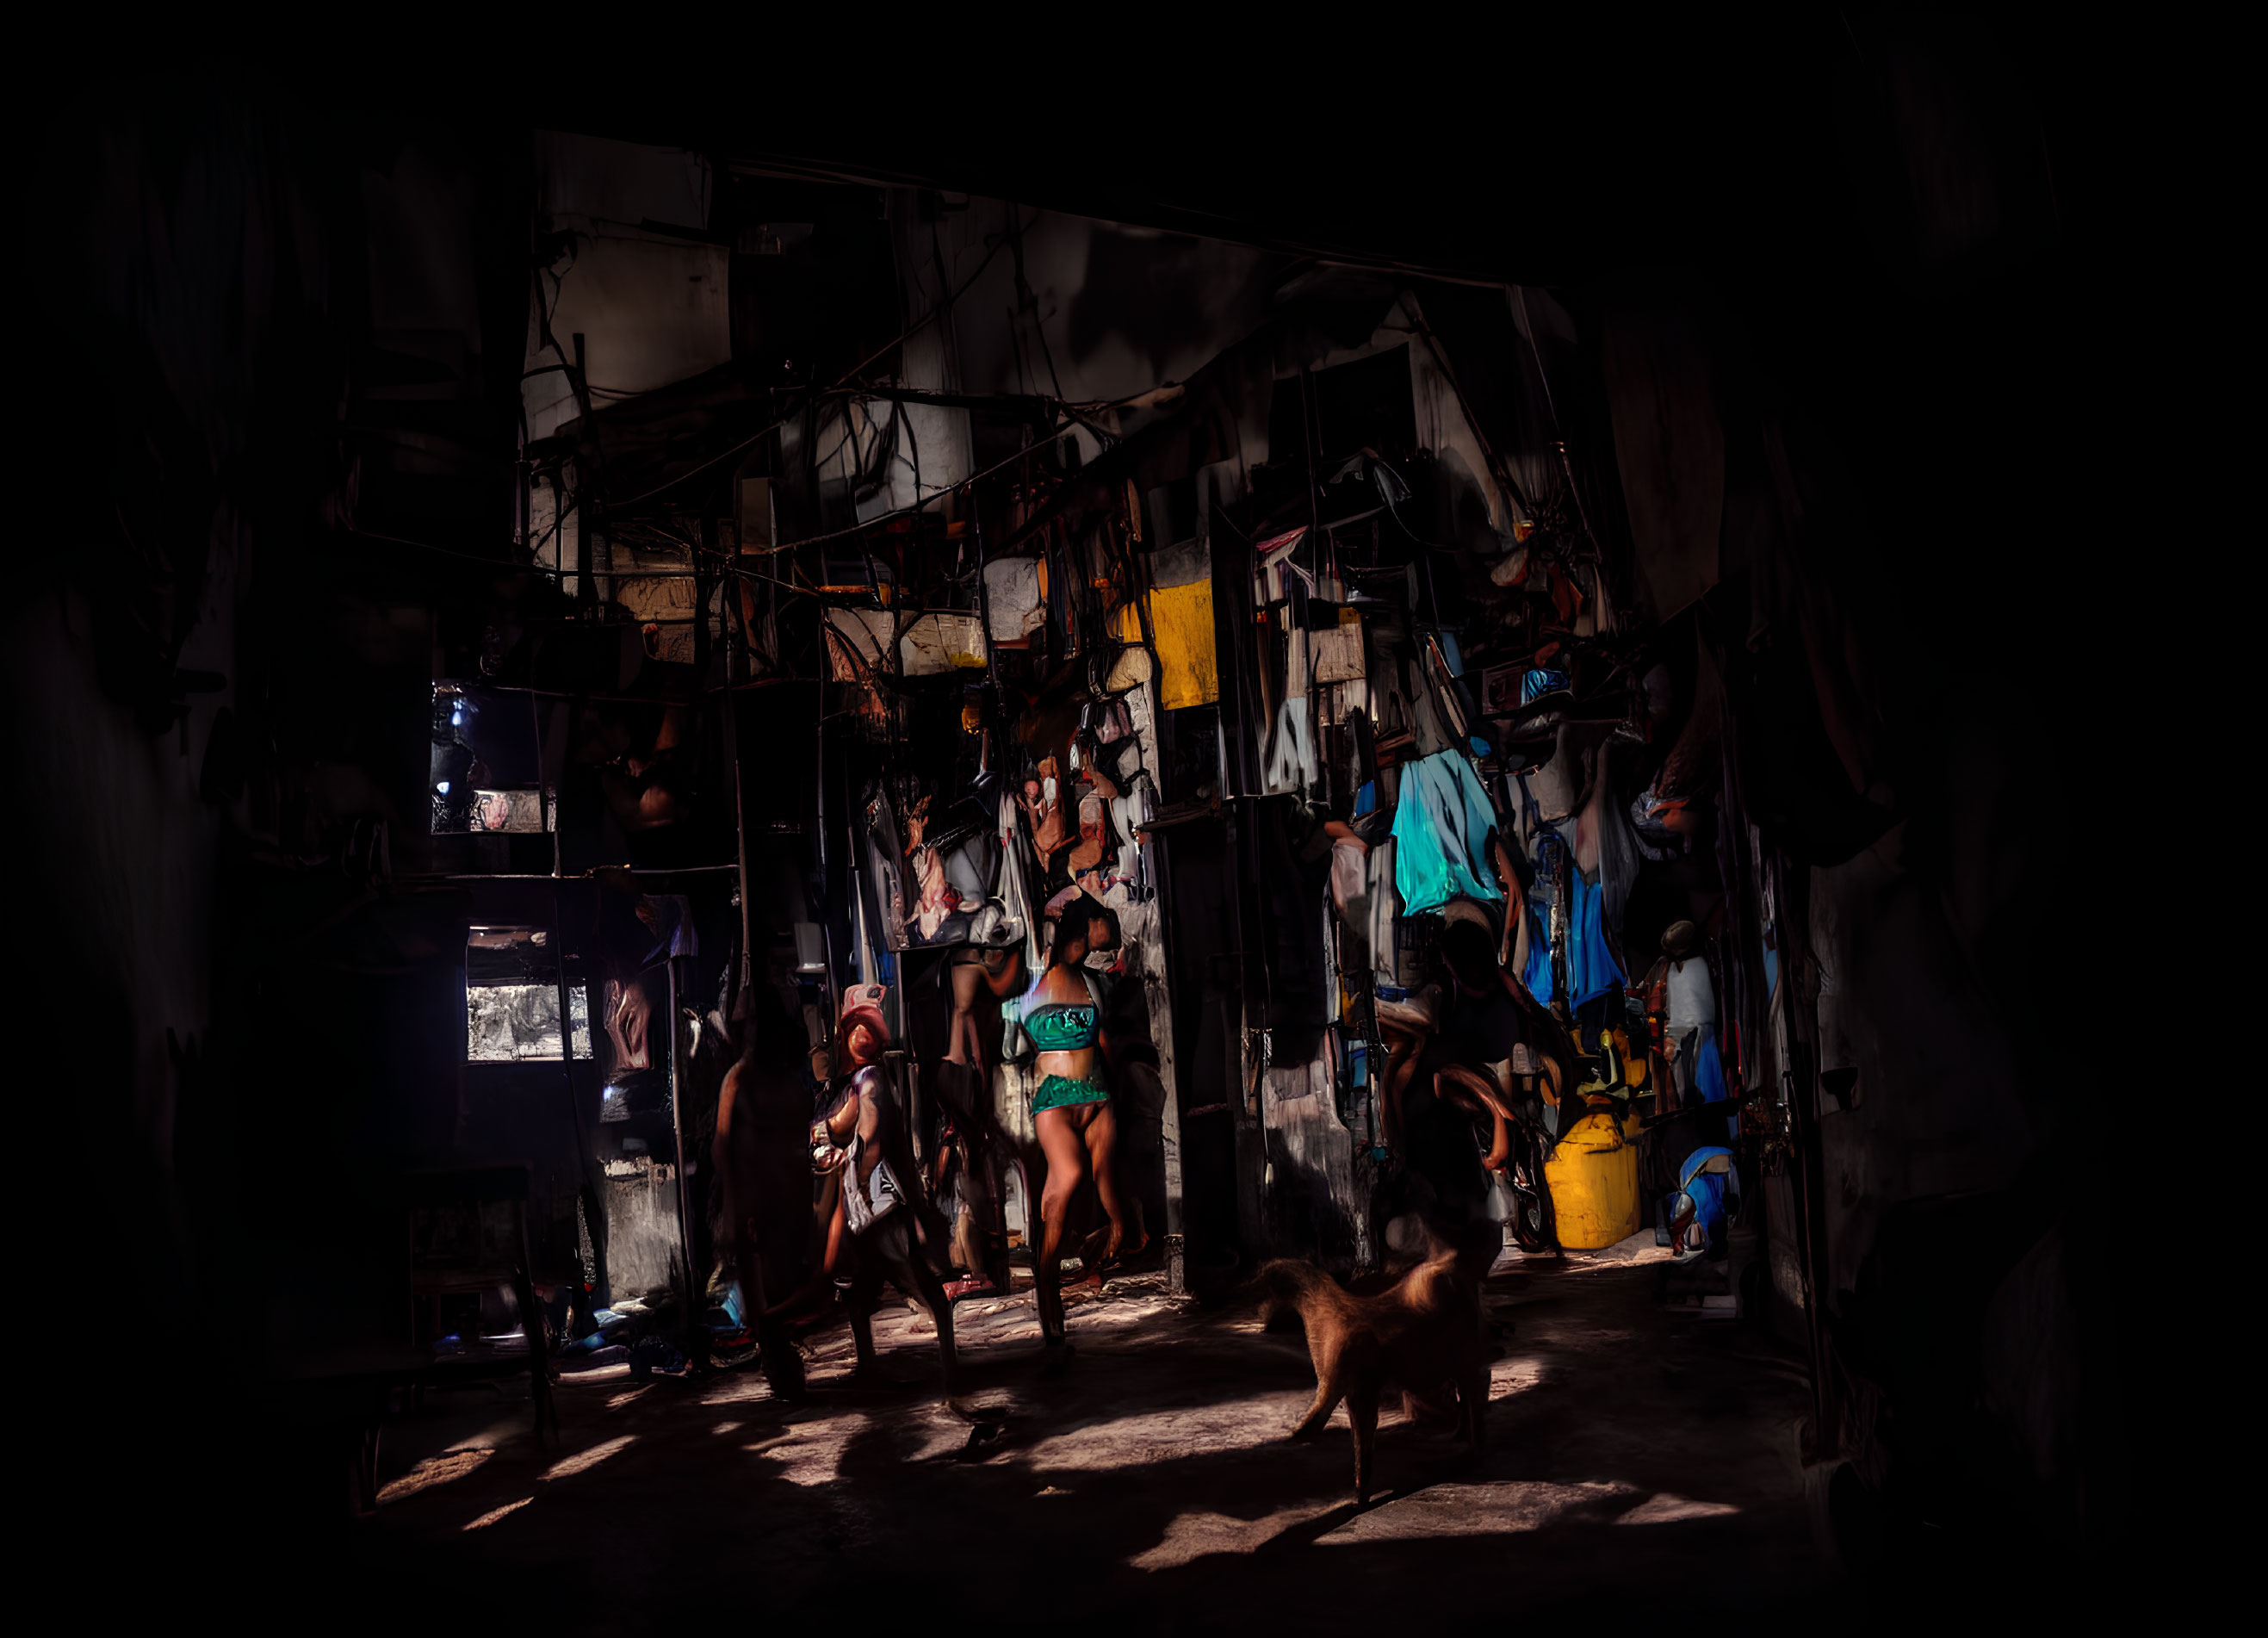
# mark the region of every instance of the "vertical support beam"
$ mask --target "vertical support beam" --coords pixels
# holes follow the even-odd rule
[[[1259,934],[1247,899],[1248,885],[1244,852],[1249,840],[1251,802],[1227,799],[1223,805],[1226,874],[1236,943],[1233,955],[1236,990],[1233,1084],[1230,1100],[1233,1120],[1238,1232],[1248,1257],[1272,1254],[1276,1247],[1270,1228],[1269,1192],[1273,1183],[1264,1088],[1270,1037],[1264,1027],[1255,1026],[1256,1015],[1264,1024],[1266,1010],[1255,1006],[1254,947]]]
[[[726,765],[733,789],[736,852],[736,895],[739,914],[739,967],[728,1007],[736,1007],[740,992],[753,984],[749,855],[737,716],[736,693],[740,678],[742,649],[735,636],[741,585],[737,555],[733,557],[723,586],[725,610],[722,622],[725,649],[724,723],[727,751]]]
[[[1781,1051],[1777,1054],[1793,1140],[1793,1171],[1804,1286],[1806,1329],[1811,1354],[1814,1404],[1812,1462],[1830,1461],[1844,1452],[1841,1398],[1823,1306],[1831,1284],[1828,1254],[1823,1155],[1817,1097],[1815,1013],[1807,978],[1809,969],[1808,867],[1801,867],[1792,884],[1788,860],[1775,850],[1765,857],[1762,874],[1771,896],[1770,926],[1778,956],[1778,978],[1770,1003]]]
[[[670,1059],[669,1078],[673,1138],[675,1162],[675,1205],[684,1321],[682,1352],[700,1363],[705,1363],[705,1350],[696,1351],[703,1310],[696,1305],[698,1290],[690,1243],[690,1200],[688,1180],[686,1132],[683,1103],[685,1055],[680,994],[680,957],[673,954],[666,961]]]
[[[596,1159],[580,1119],[573,1069],[573,1025],[563,935],[561,874],[556,827],[554,823],[554,878],[550,895],[551,939],[562,1042],[563,1080],[568,1111],[577,1138],[578,1185],[577,1191],[579,1220],[585,1215],[581,1200],[589,1193],[603,1210],[603,1185],[594,1192],[590,1187],[589,1169]],[[593,1271],[585,1271],[584,1287],[577,1295],[567,1321],[571,1322],[572,1313],[588,1311],[598,1283]],[[594,1033],[593,1055],[595,1060],[595,1033],[600,1022],[593,1009],[587,1022]],[[532,1349],[541,1340],[531,1332],[529,1339]],[[571,1325],[562,1339],[563,1346],[571,1336]]]
[[[737,1010],[740,992],[754,989],[749,853],[736,699],[742,666],[735,664],[742,646],[735,639],[741,589],[740,557],[738,551],[727,558],[723,580],[724,714],[728,775],[733,786],[736,852],[736,895],[739,914],[739,970],[727,1006],[728,1019]],[[736,1275],[745,1311],[753,1318],[768,1308],[760,1259],[736,1253]],[[752,1014],[744,1021],[739,1046],[745,1053],[756,1022]],[[753,1203],[728,1196],[730,1210],[744,1219]],[[735,1244],[745,1244],[740,1223],[733,1225]]]
[[[1139,908],[1141,916],[1124,918],[1136,925],[1123,929],[1138,941],[1138,963],[1162,1088],[1160,1140],[1166,1205],[1166,1262],[1169,1291],[1178,1295],[1186,1290],[1183,1176],[1168,955],[1165,941],[1164,886],[1160,872],[1160,851],[1154,841],[1145,838],[1141,845],[1145,873],[1153,888],[1151,899]],[[1127,698],[1144,770],[1157,792],[1164,790],[1156,718],[1155,680],[1139,684]]]

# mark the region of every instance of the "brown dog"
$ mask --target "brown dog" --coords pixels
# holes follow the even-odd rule
[[[1403,1391],[1405,1414],[1413,1417],[1454,1396],[1460,1408],[1460,1428],[1476,1452],[1483,1447],[1491,1352],[1484,1339],[1480,1305],[1480,1284],[1501,1247],[1501,1230],[1486,1221],[1453,1236],[1427,1226],[1428,1255],[1386,1290],[1375,1295],[1354,1295],[1313,1264],[1279,1259],[1263,1266],[1248,1290],[1262,1302],[1264,1319],[1296,1310],[1304,1324],[1318,1382],[1315,1399],[1290,1436],[1306,1438],[1325,1424],[1343,1396],[1347,1403],[1355,1442],[1355,1487],[1358,1502],[1366,1502],[1372,1491],[1373,1454],[1381,1394],[1389,1384]]]

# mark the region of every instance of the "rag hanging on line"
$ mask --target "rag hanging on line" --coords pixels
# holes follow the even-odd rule
[[[1497,823],[1495,813],[1468,759],[1457,751],[1444,751],[1404,765],[1394,824],[1395,886],[1408,915],[1435,910],[1455,896],[1493,901],[1505,896],[1486,852],[1487,837]]]
[[[1272,740],[1272,748],[1265,774],[1264,787],[1270,793],[1307,790],[1318,782],[1317,768],[1313,740],[1309,728],[1308,701],[1304,696],[1294,695],[1283,700]]]
[[[1570,883],[1571,899],[1565,962],[1570,1007],[1580,1007],[1627,980],[1605,940],[1602,916],[1605,888],[1602,882],[1587,882],[1580,872],[1572,872]],[[1542,921],[1530,911],[1528,962],[1521,980],[1537,1002],[1548,1006],[1556,999],[1550,952]]]

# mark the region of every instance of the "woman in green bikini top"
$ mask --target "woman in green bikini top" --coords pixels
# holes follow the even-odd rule
[[[1046,970],[1017,1007],[1018,1021],[1038,1052],[1034,1067],[1038,1081],[1031,1101],[1035,1127],[1048,1163],[1040,1210],[1042,1226],[1037,1253],[1042,1265],[1052,1271],[1062,1254],[1065,1220],[1078,1186],[1091,1175],[1111,1227],[1104,1255],[1105,1264],[1140,1251],[1145,1242],[1138,1211],[1121,1192],[1114,1163],[1116,1125],[1101,1066],[1109,1048],[1101,1026],[1100,995],[1084,964],[1090,951],[1116,948],[1120,934],[1115,913],[1084,892],[1063,907]]]

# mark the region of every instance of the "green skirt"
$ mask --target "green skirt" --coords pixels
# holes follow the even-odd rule
[[[1100,1081],[1093,1078],[1073,1079],[1049,1074],[1032,1096],[1030,1108],[1035,1116],[1049,1109],[1092,1103],[1108,1103],[1109,1093]]]

